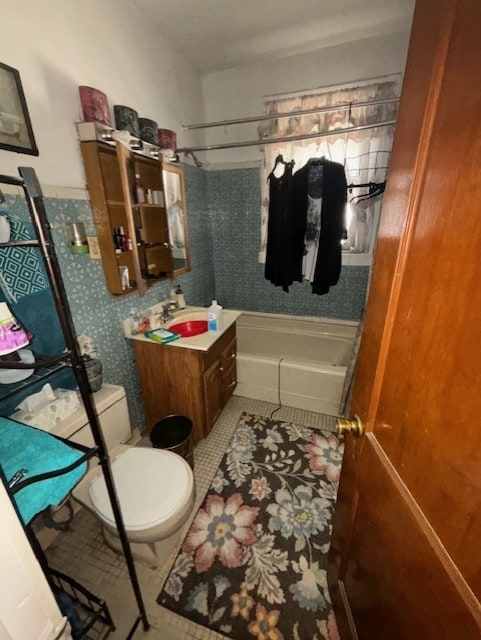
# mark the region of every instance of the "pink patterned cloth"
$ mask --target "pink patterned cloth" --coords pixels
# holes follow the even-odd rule
[[[10,312],[6,303],[0,303],[0,356],[8,354],[24,347],[29,343],[29,340],[26,332],[15,320]]]

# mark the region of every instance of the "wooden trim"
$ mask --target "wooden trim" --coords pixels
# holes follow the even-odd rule
[[[405,269],[414,233],[414,226],[417,219],[424,185],[427,161],[428,156],[431,150],[431,138],[434,124],[439,105],[439,98],[442,86],[450,38],[454,22],[456,3],[450,2],[446,11],[442,13],[444,21],[441,27],[436,53],[434,57],[433,72],[431,79],[419,142],[418,151],[413,171],[414,177],[411,186],[407,208],[407,217],[405,223],[405,231],[402,235],[396,261],[395,272],[390,293],[384,330],[381,340],[380,349],[370,401],[369,410],[365,420],[365,424],[367,431],[373,430],[383,383],[388,353],[388,346],[391,342],[393,326],[398,307],[400,294],[402,287]]]

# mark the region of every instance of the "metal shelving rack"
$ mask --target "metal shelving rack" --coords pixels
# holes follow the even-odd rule
[[[19,369],[36,369],[35,375],[11,391],[10,395],[43,378],[48,377],[65,366],[72,366],[91,429],[95,445],[92,449],[66,441],[69,446],[80,450],[84,453],[76,462],[66,467],[44,474],[37,475],[17,483],[13,488],[9,488],[7,479],[0,473],[4,485],[18,514],[18,510],[13,495],[30,484],[67,473],[96,455],[102,469],[138,610],[138,614],[126,638],[131,639],[141,622],[145,631],[150,628],[131,551],[126,532],[113,480],[108,454],[92,399],[88,380],[77,343],[73,322],[56,254],[40,185],[34,170],[28,167],[19,167],[20,178],[0,174],[0,183],[19,187],[23,189],[37,240],[13,241],[0,244],[0,248],[16,246],[39,247],[48,278],[66,346],[65,351],[58,355],[39,359],[34,364],[14,363],[0,363],[0,368]],[[46,578],[54,592],[68,582],[80,593],[83,588],[70,578],[50,569],[46,558],[30,527],[26,526],[25,532],[45,574]],[[104,603],[89,593],[92,610],[98,613],[99,607],[103,610],[95,617],[113,628],[112,620]]]

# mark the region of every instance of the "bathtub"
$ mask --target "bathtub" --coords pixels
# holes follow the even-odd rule
[[[357,328],[357,322],[340,321],[259,313],[244,312],[237,322],[237,385],[235,395],[276,403],[280,401],[283,406],[289,406],[330,415],[337,415],[345,377]]]

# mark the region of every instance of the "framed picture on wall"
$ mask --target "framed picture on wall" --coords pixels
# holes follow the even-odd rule
[[[33,155],[38,155],[38,151],[33,133],[19,73],[16,69],[0,62],[0,149]]]

